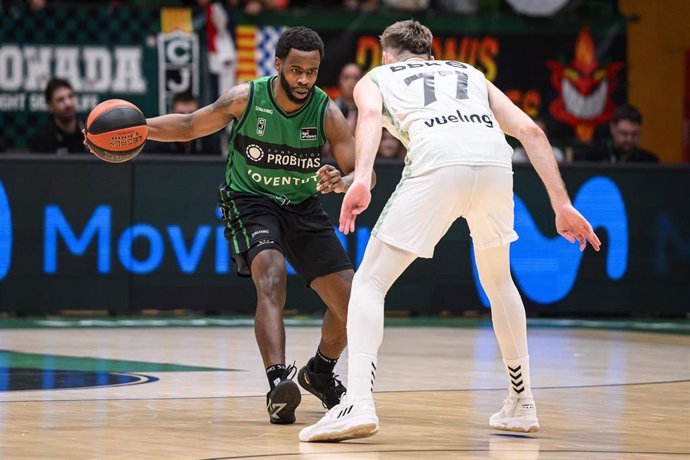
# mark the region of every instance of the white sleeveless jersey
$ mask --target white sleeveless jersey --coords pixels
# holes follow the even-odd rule
[[[409,60],[375,68],[368,74],[378,86],[383,96],[383,125],[408,148],[406,161],[409,173],[416,174],[450,164],[475,165],[491,165],[512,168],[511,156],[513,152],[489,107],[487,83],[484,75],[472,66],[457,61],[433,61]]]

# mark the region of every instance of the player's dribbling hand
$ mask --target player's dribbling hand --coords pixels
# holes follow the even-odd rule
[[[556,211],[556,228],[558,233],[572,243],[578,240],[580,252],[584,250],[588,241],[596,251],[600,251],[601,242],[594,232],[590,223],[570,204],[566,204],[559,207]]]
[[[91,148],[88,143],[86,138],[86,134],[85,129],[82,129],[81,131],[84,138],[83,143],[86,146],[90,153],[94,154],[93,150]]]
[[[332,192],[343,193],[347,190],[347,186],[343,181],[340,171],[331,165],[324,165],[316,172],[319,177],[319,182],[317,185],[316,190],[324,194]]]
[[[355,222],[356,216],[362,212],[369,206],[371,199],[371,193],[369,187],[363,183],[355,180],[346,193],[342,203],[339,224],[339,230],[346,235],[355,230]]]

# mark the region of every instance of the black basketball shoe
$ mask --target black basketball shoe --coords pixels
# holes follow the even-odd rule
[[[301,368],[298,374],[298,382],[303,388],[319,398],[326,409],[330,409],[340,403],[341,397],[347,390],[334,373],[317,373],[313,371],[313,362],[314,358],[311,358],[305,366]]]
[[[295,365],[289,365],[285,370],[280,381],[272,390],[267,393],[267,408],[270,418],[270,422],[276,424],[291,424],[296,421],[295,410],[301,402],[301,394],[298,386],[292,379],[296,371]]]

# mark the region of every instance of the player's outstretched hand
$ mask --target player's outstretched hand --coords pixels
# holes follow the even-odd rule
[[[333,166],[328,164],[323,166],[316,172],[319,177],[319,182],[317,185],[316,190],[324,194],[332,192],[343,193],[347,190],[347,186],[343,180],[340,171]]]
[[[565,204],[556,210],[556,226],[557,232],[573,244],[577,239],[580,251],[584,250],[588,241],[596,251],[600,251],[601,242],[594,232],[590,223],[570,204]]]
[[[342,203],[339,224],[339,229],[346,235],[355,230],[355,217],[365,210],[369,206],[371,199],[371,193],[369,187],[363,183],[355,180],[349,188],[346,193]]]

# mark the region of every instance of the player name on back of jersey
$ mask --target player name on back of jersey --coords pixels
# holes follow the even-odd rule
[[[396,72],[407,69],[416,69],[426,67],[438,67],[449,66],[454,68],[465,69],[469,67],[467,65],[460,62],[454,61],[425,61],[421,62],[417,62],[401,63],[392,64],[388,67],[392,72]]]
[[[424,124],[430,128],[437,126],[444,125],[448,123],[476,123],[483,124],[488,128],[493,128],[494,122],[488,114],[483,114],[481,115],[474,113],[468,115],[461,113],[458,109],[454,113],[440,116],[432,117],[424,121]]]

